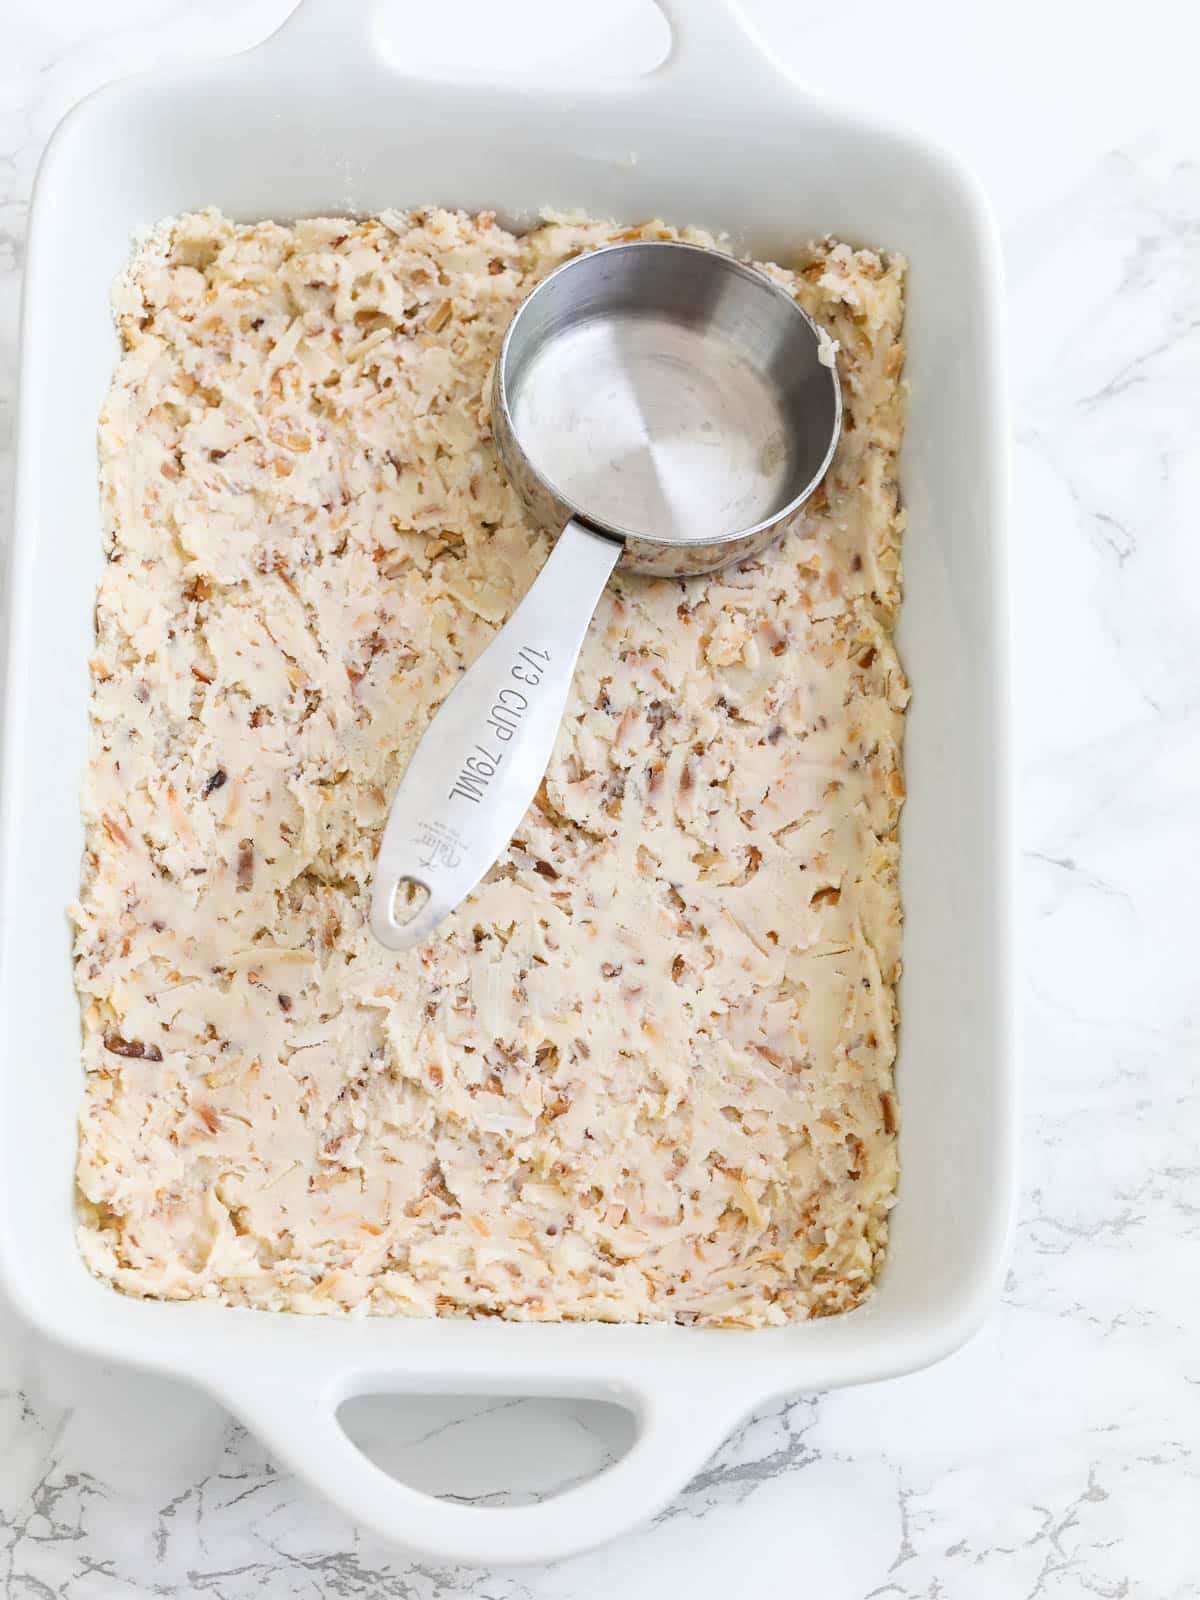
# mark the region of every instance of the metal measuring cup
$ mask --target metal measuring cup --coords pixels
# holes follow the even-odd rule
[[[502,464],[535,519],[562,531],[546,564],[509,620],[449,694],[418,744],[396,791],[376,862],[370,920],[376,939],[396,951],[418,944],[473,890],[510,840],[542,781],[558,732],[583,637],[613,568],[678,579],[713,572],[756,552],[774,539],[816,488],[831,462],[842,424],[841,388],[817,327],[787,291],[753,268],[713,250],[673,241],[638,241],[578,256],[553,271],[520,306],[503,341],[494,379],[493,428]]]

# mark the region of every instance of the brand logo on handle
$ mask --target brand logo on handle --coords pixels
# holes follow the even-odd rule
[[[461,865],[462,857],[460,849],[461,841],[453,830],[435,821],[420,821],[417,826],[415,842],[423,854],[419,865],[427,870],[439,867],[452,870]]]

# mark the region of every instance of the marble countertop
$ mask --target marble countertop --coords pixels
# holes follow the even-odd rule
[[[105,1367],[44,1346],[0,1306],[0,1588],[9,1600],[285,1596],[581,1600],[810,1594],[821,1600],[1116,1597],[1174,1600],[1200,1595],[1200,996],[1192,908],[1200,899],[1200,652],[1197,631],[1200,549],[1187,496],[1200,492],[1200,122],[1193,82],[1200,23],[1173,0],[1142,0],[1133,28],[1116,6],[964,6],[949,0],[839,0],[836,25],[784,0],[747,0],[779,54],[854,74],[846,89],[952,141],[983,176],[1004,229],[1012,342],[1020,873],[1019,997],[1024,1077],[1023,1204],[1003,1302],[971,1344],[933,1370],[884,1385],[795,1400],[754,1417],[655,1525],[611,1548],[549,1567],[496,1574],[407,1561],[311,1498],[214,1404],[180,1386]],[[132,69],[253,44],[290,8],[285,0],[10,0],[0,20],[0,530],[7,537],[19,288],[28,197],[40,149],[63,111],[93,86]],[[536,1493],[601,1465],[623,1442],[609,1411],[589,1405],[411,1401],[385,1418],[390,1464],[427,1489],[475,1497]],[[540,21],[539,50],[617,60],[652,31],[635,0],[610,4],[603,22],[547,0],[519,0]],[[480,61],[513,55],[509,6],[465,45]],[[426,19],[405,17],[407,49],[436,57]]]

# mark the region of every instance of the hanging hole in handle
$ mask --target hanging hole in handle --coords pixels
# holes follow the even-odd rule
[[[421,911],[429,900],[431,891],[428,886],[419,880],[406,876],[398,879],[393,889],[389,915],[391,921],[396,928],[401,929],[408,925]]]
[[[628,1453],[637,1432],[633,1413],[623,1405],[582,1398],[500,1397],[384,1394],[354,1396],[341,1404],[336,1418],[352,1443],[375,1465],[408,1486],[438,1498],[492,1507],[528,1505],[546,1500],[606,1471]]]
[[[447,27],[444,9],[404,6],[385,0],[378,13],[377,35],[380,52],[398,72],[460,78],[466,76],[493,79],[552,75],[565,81],[593,78],[634,77],[650,73],[666,59],[672,34],[663,14],[651,0],[613,0],[605,7],[568,6],[557,0],[522,0],[515,19],[512,7],[473,8],[468,28]]]

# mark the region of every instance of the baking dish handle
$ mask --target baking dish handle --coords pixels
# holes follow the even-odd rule
[[[290,57],[304,70],[319,61],[323,72],[341,93],[348,87],[341,75],[348,74],[352,83],[357,68],[368,73],[386,70],[378,44],[378,20],[383,0],[299,0],[275,31],[254,49],[268,52],[272,61],[286,63]]]
[[[731,81],[736,80],[742,88],[768,88],[787,83],[794,88],[784,68],[775,59],[755,25],[745,18],[736,0],[654,0],[666,18],[671,31],[671,44],[664,62],[650,75],[656,80],[683,87],[700,99],[727,97]]]
[[[541,1502],[513,1507],[476,1506],[439,1498],[402,1483],[371,1461],[349,1438],[338,1419],[338,1406],[352,1394],[330,1384],[314,1406],[299,1400],[295,1380],[264,1382],[234,1398],[226,1392],[221,1396],[282,1464],[361,1526],[421,1557],[489,1566],[548,1562],[574,1555],[622,1535],[658,1514],[687,1484],[752,1407],[756,1396],[672,1391],[604,1396],[628,1402],[637,1420],[637,1437],[625,1456],[593,1478]]]
[[[787,75],[770,54],[755,26],[744,18],[734,0],[654,0],[671,29],[671,44],[665,60],[650,76],[656,80],[686,88],[702,99],[727,89],[731,78],[762,88],[785,81]],[[325,69],[384,68],[376,31],[383,0],[301,0],[264,45],[276,60],[292,54],[303,65],[319,59]],[[459,0],[450,7],[458,25],[469,26],[472,0]]]

